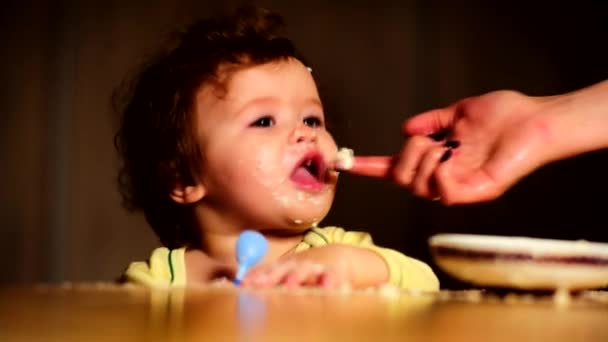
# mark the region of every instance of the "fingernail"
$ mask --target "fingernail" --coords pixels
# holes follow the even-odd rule
[[[440,159],[440,163],[442,163],[448,160],[449,160],[452,155],[452,149],[450,149],[448,148],[444,153]]]
[[[450,140],[446,142],[444,146],[448,148],[453,149],[458,148],[460,146],[460,142],[457,140]]]
[[[450,130],[444,129],[438,132],[427,135],[432,139],[438,142],[443,140],[446,139],[447,136]]]

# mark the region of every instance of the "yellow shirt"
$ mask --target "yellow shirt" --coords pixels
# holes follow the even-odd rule
[[[347,231],[338,227],[325,227],[323,228],[313,228],[306,232],[302,240],[295,248],[296,253],[312,248],[333,244],[344,244],[371,250],[379,254],[386,263],[389,274],[389,283],[400,288],[430,291],[435,291],[439,289],[439,281],[429,266],[421,261],[406,256],[394,250],[377,246],[373,242],[370,234],[356,231]],[[129,281],[149,286],[184,286],[186,282],[186,275],[184,254],[185,248],[170,250],[162,246],[153,251],[148,262],[132,262],[124,274]]]

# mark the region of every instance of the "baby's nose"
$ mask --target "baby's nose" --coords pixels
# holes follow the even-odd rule
[[[316,141],[317,137],[316,131],[312,128],[308,126],[304,125],[302,125],[295,128],[292,134],[292,137],[291,142],[294,143],[303,143],[312,142]]]

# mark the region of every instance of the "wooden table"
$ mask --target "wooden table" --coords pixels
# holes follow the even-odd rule
[[[378,291],[343,291],[325,292],[318,290],[290,291],[286,289],[260,290],[243,290],[224,285],[172,290],[152,290],[131,286],[120,286],[105,284],[69,284],[60,286],[0,287],[0,341],[338,341],[569,341],[608,341],[608,292],[590,292],[579,295],[569,302],[556,301],[552,296],[510,295],[499,297],[477,291],[443,292],[434,295],[399,292],[389,288]]]

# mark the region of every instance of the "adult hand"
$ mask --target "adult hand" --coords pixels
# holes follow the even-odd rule
[[[403,132],[410,137],[398,156],[355,157],[354,166],[348,171],[356,174],[389,178],[421,197],[439,199],[446,204],[468,203],[493,200],[502,194],[520,179],[546,163],[590,151],[608,147],[608,80],[589,87],[559,96],[534,97],[513,91],[497,91],[459,101],[445,108],[435,109],[415,116],[404,123]]]
[[[446,108],[432,110],[414,117],[404,123],[403,132],[411,137],[404,146],[398,159],[394,165],[393,176],[396,182],[411,189],[418,196],[429,198],[439,197],[446,204],[475,202],[495,199],[520,179],[544,163],[550,155],[546,148],[552,138],[547,115],[543,115],[543,106],[550,98],[535,98],[511,91],[498,91],[462,100]]]

